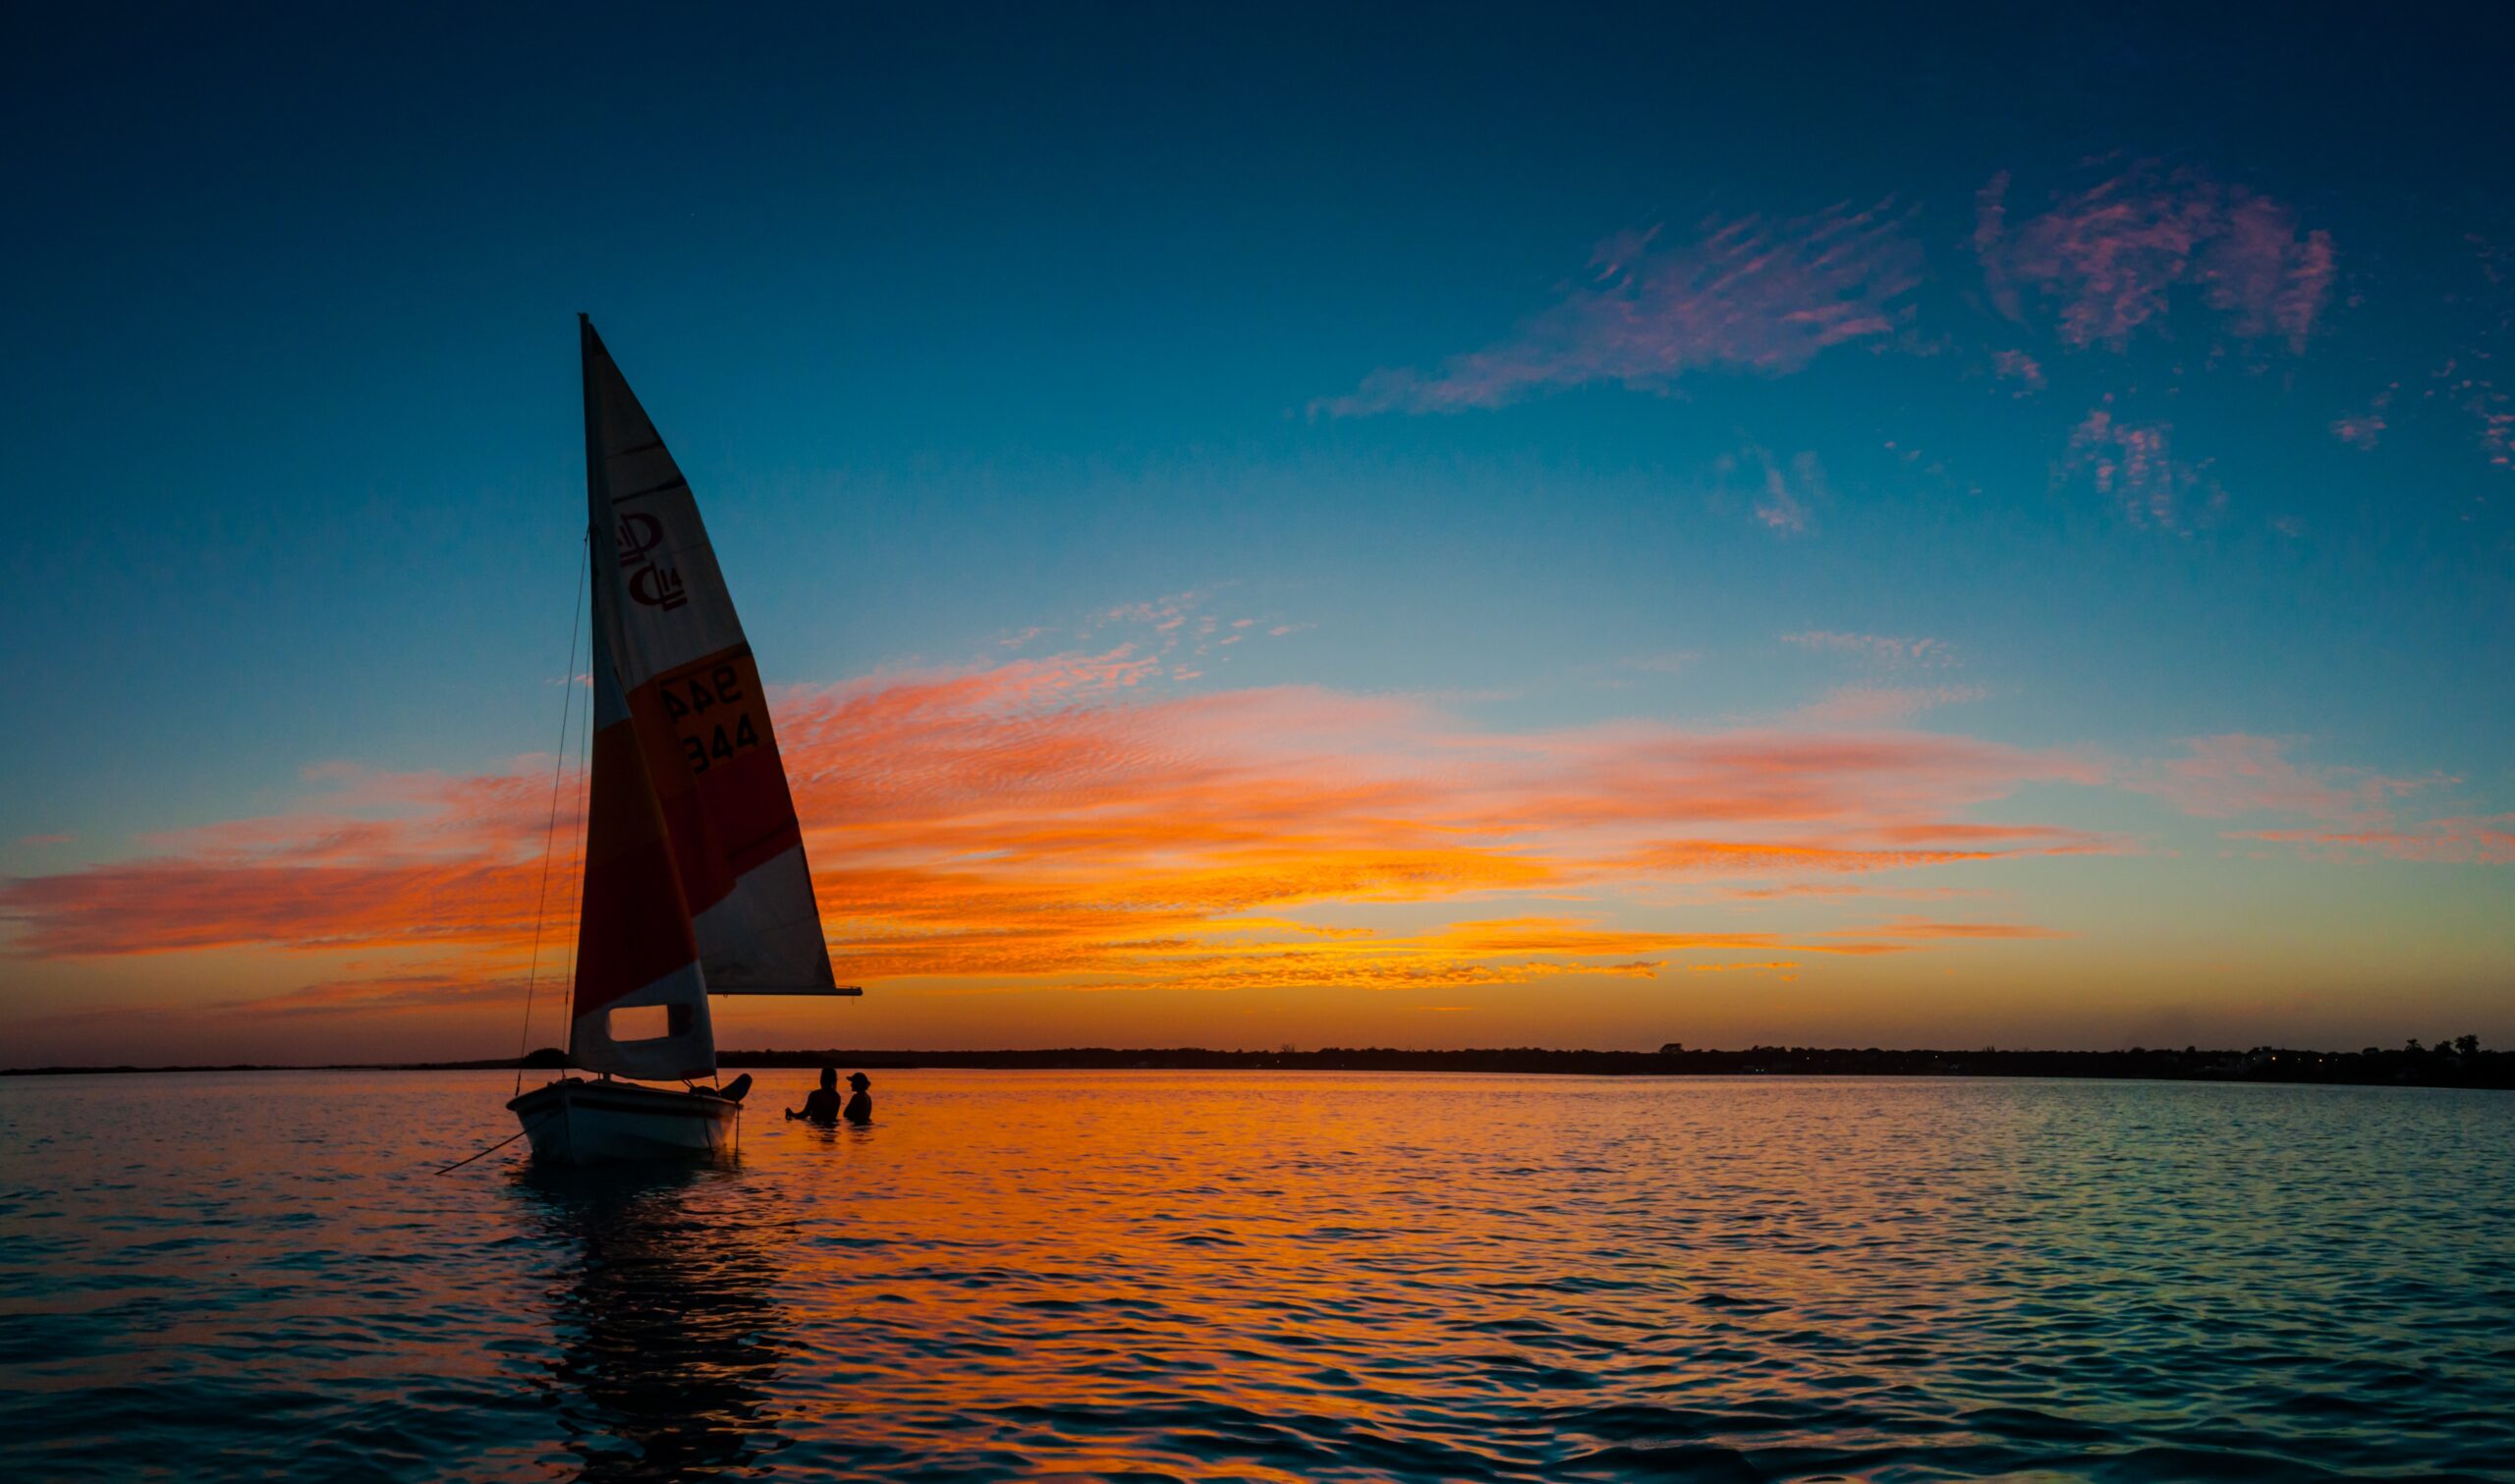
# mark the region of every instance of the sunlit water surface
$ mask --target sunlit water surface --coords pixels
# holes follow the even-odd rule
[[[905,1072],[878,1074],[876,1125],[832,1132],[781,1121],[806,1074],[763,1073],[735,1167],[596,1178],[534,1171],[511,1149],[440,1178],[432,1170],[506,1133],[506,1074],[248,1074],[0,1079],[0,1472],[13,1479],[1089,1477],[1491,1479],[2063,1476],[2113,1479],[2515,1476],[2515,1096],[2475,1092],[2087,1083]]]

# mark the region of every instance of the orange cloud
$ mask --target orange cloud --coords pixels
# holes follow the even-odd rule
[[[1791,950],[1769,932],[1638,931],[1607,919],[1480,913],[1432,930],[1388,934],[1300,920],[1309,911],[1605,895],[1674,880],[1785,883],[2097,848],[2090,837],[2052,826],[1969,822],[1950,816],[2036,781],[2101,782],[2089,759],[1934,734],[1689,730],[1644,721],[1539,731],[1478,730],[1425,700],[1293,687],[1188,694],[1155,687],[1159,662],[1127,647],[785,691],[776,698],[780,739],[815,863],[828,939],[843,977],[1229,988],[1284,984],[1370,987],[1511,983],[1562,973],[1649,974],[1675,957],[1707,950]],[[547,757],[473,778],[318,768],[299,809],[147,838],[138,858],[0,883],[19,952],[53,959],[232,949],[451,951],[459,965],[430,979],[338,981],[295,992],[282,1011],[393,1004],[520,969],[534,935],[551,777]],[[566,953],[574,866],[564,855],[550,882],[545,963]],[[1867,947],[1827,940],[1808,952],[1890,952],[1920,935],[1888,932]],[[576,839],[573,781],[562,780],[558,838]]]

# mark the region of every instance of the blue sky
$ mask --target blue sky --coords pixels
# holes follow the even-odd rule
[[[1168,667],[1164,689],[1425,696],[1460,725],[1521,734],[1636,722],[1700,730],[1862,723],[2101,758],[2106,782],[2005,797],[2004,808],[2114,842],[2106,861],[2037,865],[2060,931],[2135,933],[2200,893],[2238,923],[2209,953],[2262,966],[2290,960],[2271,923],[2301,903],[2424,943],[2460,1007],[2505,988],[2502,824],[2440,848],[2431,827],[2513,808],[2506,377],[2515,284],[2495,17],[2470,9],[2389,20],[2306,10],[2271,27],[2156,8],[2047,22],[2002,11],[1716,23],[1652,9],[1190,12],[1013,9],[463,12],[394,18],[293,10],[44,17],[7,64],[17,220],[0,406],[11,454],[0,574],[20,598],[9,653],[28,723],[0,735],[1,871],[68,891],[80,872],[167,857],[166,832],[300,812],[320,766],[470,777],[550,745],[581,507],[572,313],[591,311],[699,490],[769,680],[808,688],[1163,641],[1106,616],[1172,598],[1264,637]],[[2255,797],[2264,770],[2225,764],[2212,798],[2155,782],[2201,739],[2234,737],[2327,792]],[[20,980],[69,1004],[98,960],[21,946]],[[1874,310],[1877,328],[1810,339],[1793,293]],[[2372,846],[2227,841],[2252,829],[2370,837]],[[1818,634],[1936,642],[1922,665]],[[1640,376],[1607,324],[1638,325],[1663,371]],[[1859,246],[1838,281],[1818,246],[1849,222]],[[2188,873],[2194,884],[2144,897],[2139,870]],[[289,941],[220,939],[293,964]]]

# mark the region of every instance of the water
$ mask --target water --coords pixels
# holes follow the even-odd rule
[[[505,1151],[440,1179],[427,1172],[507,1132],[504,1074],[249,1074],[0,1079],[0,1476],[42,1479],[1138,1477],[1291,1479],[2515,1477],[2515,1097],[2483,1092],[2147,1084],[927,1072],[878,1073],[874,1127],[831,1131],[782,1122],[806,1074],[763,1073],[737,1167],[592,1179],[536,1173]]]

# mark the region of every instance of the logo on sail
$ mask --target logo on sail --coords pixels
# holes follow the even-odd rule
[[[647,566],[631,575],[628,585],[632,597],[641,604],[659,607],[667,611],[683,605],[688,600],[684,581],[675,570]]]
[[[669,611],[687,603],[686,583],[675,569],[647,563],[646,558],[663,544],[661,524],[653,516],[639,512],[623,513],[616,538],[620,565],[625,569],[636,566],[626,578],[630,595],[640,604]]]
[[[647,553],[657,548],[662,542],[661,524],[652,515],[637,512],[622,514],[616,538],[620,563],[624,568],[643,561]]]

